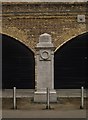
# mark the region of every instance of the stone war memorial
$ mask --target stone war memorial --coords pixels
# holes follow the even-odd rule
[[[2,36],[3,67],[2,86],[3,89],[13,89],[14,85],[18,89],[32,89],[33,91],[37,90],[34,94],[34,100],[37,100],[38,94],[40,91],[44,93],[45,89],[48,87],[52,90],[51,94],[60,89],[80,89],[82,85],[83,86],[85,87],[85,81],[87,80],[87,76],[85,76],[86,72],[85,71],[88,56],[86,52],[88,47],[84,44],[88,44],[88,31],[87,27],[88,15],[88,5],[84,0],[78,1],[80,0],[62,0],[60,3],[60,0],[54,0],[58,2],[50,2],[51,0],[48,2],[43,2],[43,0],[39,0],[41,2],[2,2],[2,28],[0,32]],[[52,40],[50,40],[50,36],[51,34]],[[32,0],[35,1],[37,0]]]
[[[13,119],[19,118],[23,119],[27,118],[37,120],[37,119],[49,118],[49,120],[60,119],[60,120],[65,118],[71,120],[76,118],[77,120],[81,118],[84,119],[88,116],[88,99],[87,95],[88,85],[88,52],[87,54],[88,48],[88,28],[87,30],[88,22],[88,0],[1,0],[0,9],[1,10],[0,15],[0,22],[2,23],[0,27],[0,42],[2,42],[2,46],[0,47],[2,54],[2,76],[0,76],[2,80],[2,88],[0,92],[1,107],[0,111],[2,112],[2,118],[8,119],[12,118]]]
[[[37,71],[37,89],[34,94],[34,102],[46,102],[47,90],[48,87],[50,90],[50,102],[56,102],[57,100],[56,91],[54,89],[54,47],[52,41],[51,35],[50,35],[46,33],[45,33],[41,35],[40,34],[39,42],[36,47],[36,52],[37,50],[36,55]]]

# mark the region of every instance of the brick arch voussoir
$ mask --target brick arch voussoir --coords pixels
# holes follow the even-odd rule
[[[74,38],[87,32],[88,32],[85,27],[85,29],[75,29],[77,28],[73,29],[72,30],[65,33],[66,34],[63,33],[60,37],[60,38],[57,43],[56,46],[55,52],[62,46],[66,43]]]
[[[15,39],[16,40],[17,40],[26,46],[33,52],[35,51],[33,50],[28,39],[28,36],[26,35],[25,34],[22,30],[17,29],[16,27],[9,27],[7,28],[3,28],[1,32],[0,30],[0,33],[11,37]]]

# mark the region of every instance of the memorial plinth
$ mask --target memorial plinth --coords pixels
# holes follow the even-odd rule
[[[52,42],[51,35],[50,35],[46,33],[41,35],[40,34],[39,42],[36,47],[36,56],[37,72],[37,83],[36,90],[34,94],[34,102],[46,102],[47,96],[46,98],[47,94],[47,90],[45,89],[49,88],[50,90],[50,102],[57,102],[57,98],[56,91],[54,89],[54,47]]]

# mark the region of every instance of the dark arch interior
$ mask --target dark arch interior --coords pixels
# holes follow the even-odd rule
[[[87,54],[88,48],[88,33],[84,33],[86,34],[79,35],[78,37],[74,38],[73,39],[69,41],[65,44],[59,49],[55,52],[55,71],[54,71],[55,76],[54,80],[55,78],[55,88],[57,89],[61,88],[59,89],[65,89],[67,88],[72,89],[70,88],[74,89],[74,88],[78,89],[82,86],[86,87],[87,84],[85,83],[88,83],[87,79],[88,77],[87,71],[88,71],[87,67],[88,61],[88,52]]]
[[[8,89],[9,87],[9,89],[14,87],[14,86],[18,88],[19,89],[33,89],[35,85],[34,84],[34,80],[35,72],[34,67],[35,65],[34,60],[34,56],[33,52],[20,42],[16,40],[15,39],[5,35],[2,35],[2,88],[6,89],[6,88]]]

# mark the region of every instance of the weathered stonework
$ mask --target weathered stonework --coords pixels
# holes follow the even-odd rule
[[[22,2],[24,3],[16,2],[6,2],[8,3],[3,2],[2,5],[2,33],[12,37],[22,42],[31,49],[35,52],[35,47],[38,42],[38,38],[40,34],[42,34],[46,32],[52,36],[54,45],[56,48],[56,49],[66,42],[67,41],[74,37],[75,37],[87,31],[86,26],[86,22],[83,23],[78,23],[77,20],[77,15],[80,14],[86,15],[86,20],[87,22],[87,15],[86,13],[87,9],[87,5],[84,1],[84,3],[32,3]]]
[[[50,95],[50,102],[57,102],[57,98],[56,91],[54,89],[54,47],[52,43],[52,40],[51,35],[50,35],[46,33],[45,33],[41,35],[40,34],[39,42],[36,47],[36,52],[37,50],[36,54],[37,70],[37,88],[34,94],[34,102],[47,102],[47,88],[49,89]]]

